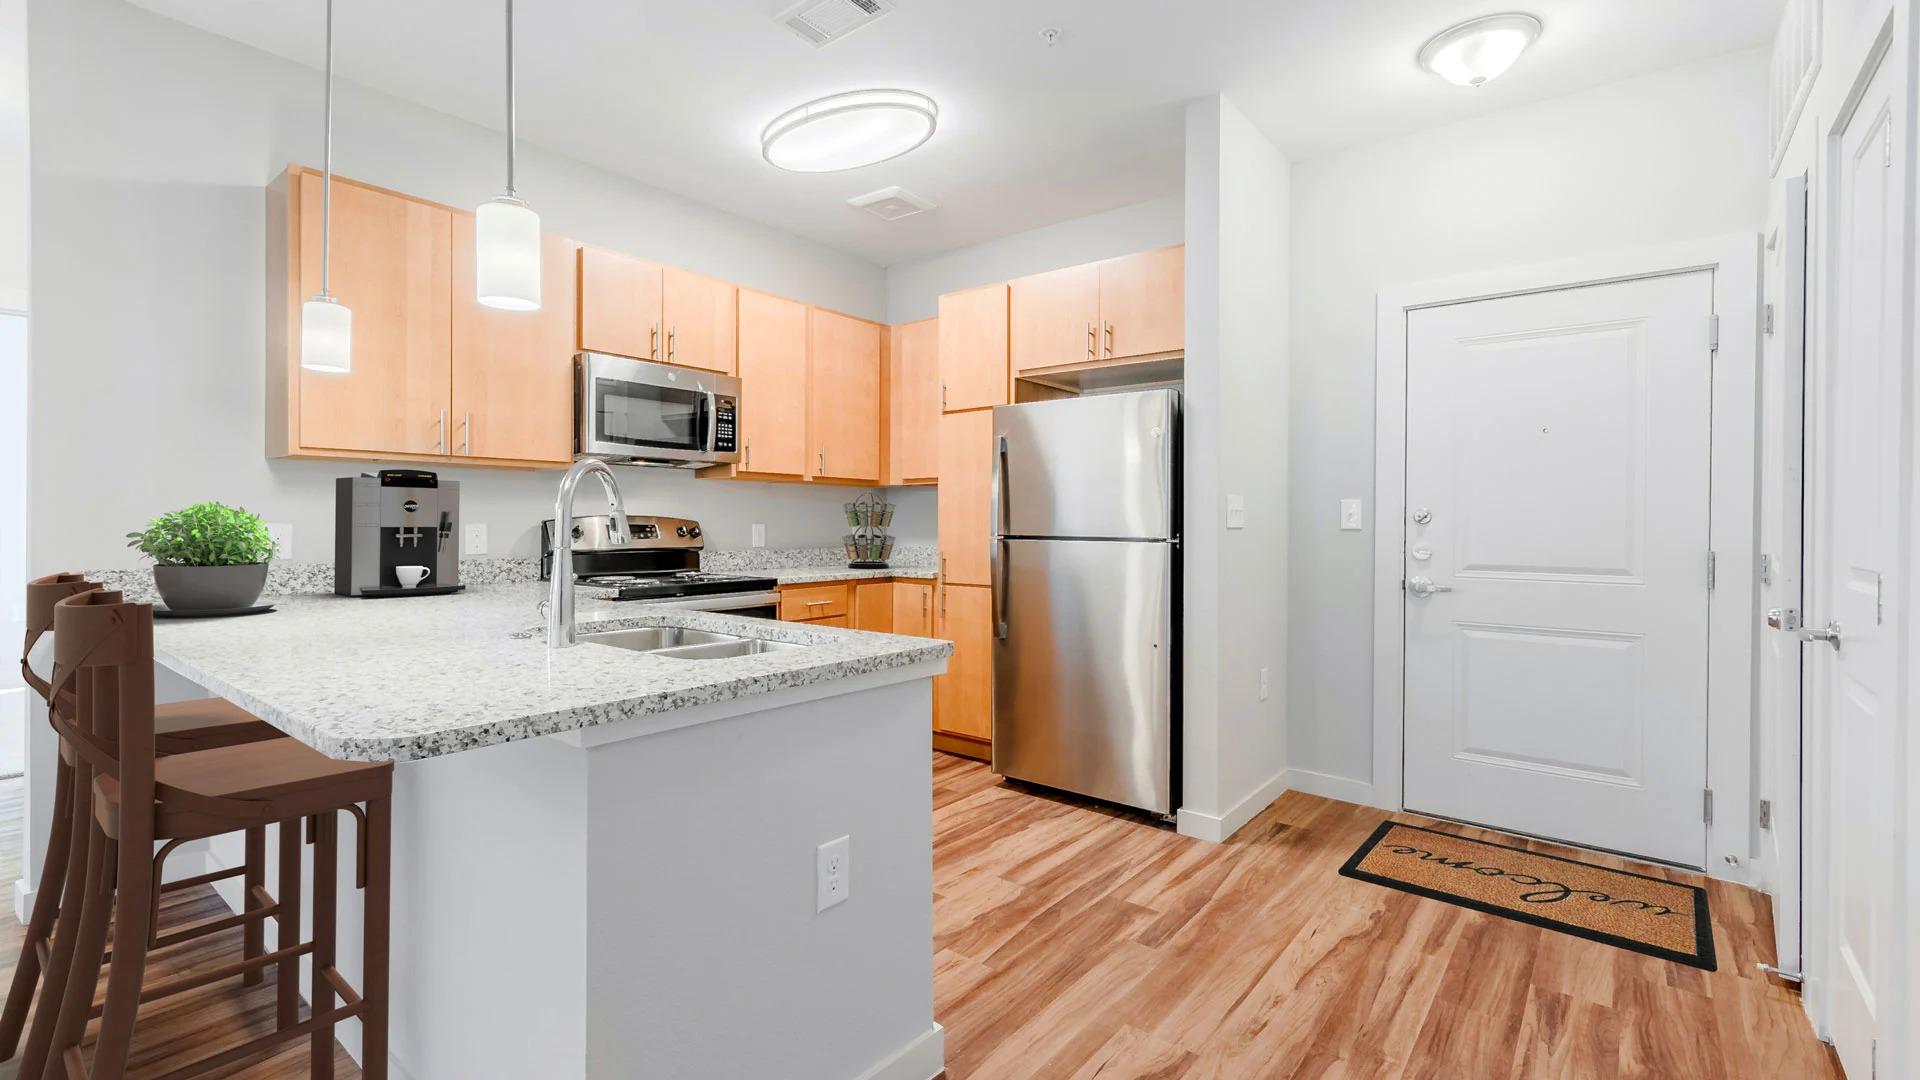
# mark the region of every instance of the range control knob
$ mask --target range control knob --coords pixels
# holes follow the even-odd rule
[[[690,535],[690,531],[689,527],[685,525],[681,525],[676,529],[676,534],[681,537],[687,537]]]

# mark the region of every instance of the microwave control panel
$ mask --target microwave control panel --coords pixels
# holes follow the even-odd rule
[[[716,404],[715,427],[715,452],[732,453],[737,450],[737,402],[729,398],[720,398]]]

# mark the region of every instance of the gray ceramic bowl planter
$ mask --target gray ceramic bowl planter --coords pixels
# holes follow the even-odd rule
[[[236,609],[254,606],[266,584],[268,562],[208,567],[162,563],[153,567],[155,586],[168,608],[175,611]]]

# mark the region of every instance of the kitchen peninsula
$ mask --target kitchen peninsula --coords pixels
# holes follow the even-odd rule
[[[605,602],[582,590],[577,611],[582,644],[551,651],[540,632],[542,585],[479,585],[462,594],[378,601],[296,594],[262,618],[161,623],[154,644],[161,665],[337,758],[395,759],[392,1072],[417,1079],[774,1076],[828,1080],[928,1076],[941,1068],[941,1031],[933,1020],[929,683],[952,650],[946,642]],[[687,660],[593,642],[594,633],[655,627],[770,640],[770,651],[728,658]],[[845,902],[822,909],[816,902],[816,848],[850,836]],[[342,967],[357,980],[359,898],[351,894],[353,845],[342,843]],[[357,1055],[358,1031],[349,1023],[340,1038]],[[216,867],[240,856],[215,847]]]

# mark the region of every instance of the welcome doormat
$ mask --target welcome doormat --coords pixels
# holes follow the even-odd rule
[[[1716,969],[1707,894],[1703,888],[1390,821],[1383,823],[1340,869],[1342,875],[1711,971]]]

